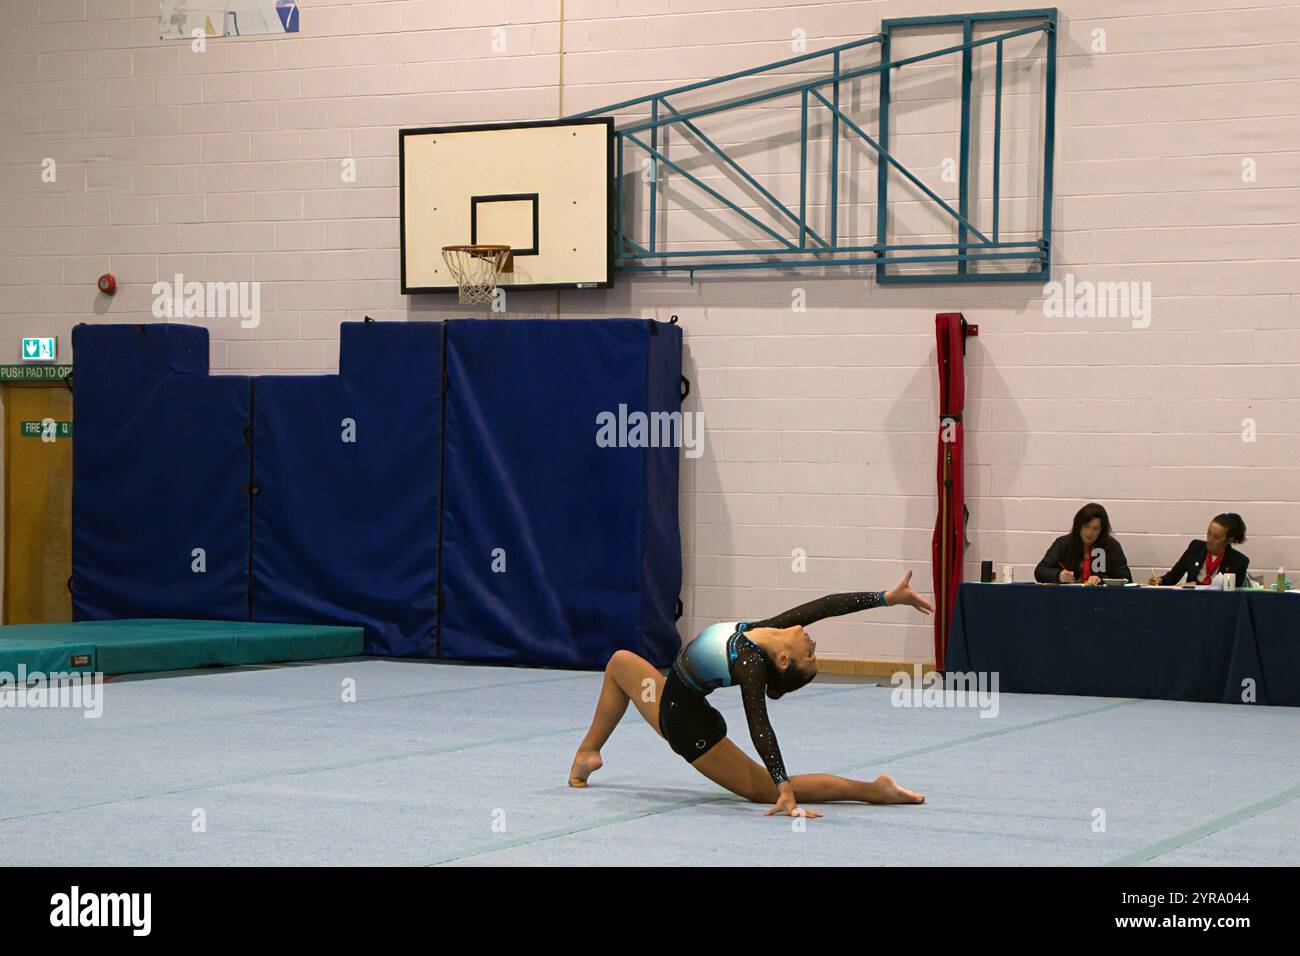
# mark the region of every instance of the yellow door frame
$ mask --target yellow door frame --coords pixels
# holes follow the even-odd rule
[[[4,482],[3,495],[3,540],[0,545],[4,559],[3,582],[0,588],[3,598],[3,607],[0,621],[7,626],[10,622],[10,612],[12,604],[9,585],[11,572],[9,551],[12,540],[10,504],[13,493],[13,486],[10,468],[13,458],[12,442],[17,422],[14,416],[14,403],[11,398],[15,391],[21,389],[56,388],[69,388],[67,381],[62,379],[43,381],[7,381],[0,386],[0,400],[3,404],[3,418],[4,436],[1,445],[3,457],[0,467]],[[68,421],[72,419],[71,409],[68,411]],[[69,533],[71,528],[71,515],[69,514]],[[69,554],[72,545],[69,540]]]

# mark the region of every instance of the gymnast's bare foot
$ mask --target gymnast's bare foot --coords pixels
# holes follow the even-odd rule
[[[870,802],[881,804],[923,804],[926,798],[918,793],[898,786],[894,779],[886,774],[880,774],[873,783],[879,799],[874,799]]]
[[[577,788],[584,788],[588,786],[587,779],[589,775],[602,767],[603,762],[598,752],[579,750],[575,756],[569,779],[569,786]]]

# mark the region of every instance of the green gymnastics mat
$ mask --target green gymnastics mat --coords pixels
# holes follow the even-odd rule
[[[17,676],[21,664],[27,673],[88,672],[119,674],[188,669],[214,665],[235,665],[362,656],[364,635],[362,627],[167,619],[128,619],[69,623],[0,626],[0,672]]]

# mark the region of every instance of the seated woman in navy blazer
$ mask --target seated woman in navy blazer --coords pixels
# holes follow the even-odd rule
[[[1237,587],[1245,587],[1249,558],[1231,546],[1246,541],[1246,527],[1242,518],[1236,512],[1216,515],[1210,524],[1204,540],[1193,540],[1173,568],[1157,580],[1160,585],[1175,585],[1186,573],[1188,583],[1208,585],[1219,572],[1235,574]]]
[[[1044,583],[1072,583],[1099,584],[1105,578],[1122,578],[1131,582],[1132,576],[1123,550],[1118,541],[1111,536],[1111,525],[1105,508],[1099,503],[1089,503],[1079,510],[1074,517],[1071,532],[1056,539],[1035,569],[1035,580]]]

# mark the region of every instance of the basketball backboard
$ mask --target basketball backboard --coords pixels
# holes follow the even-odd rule
[[[466,244],[504,244],[512,247],[513,271],[501,274],[499,286],[508,290],[572,288],[605,288],[612,285],[612,117],[586,119],[400,130],[399,136],[402,293],[454,292],[458,289],[442,256],[443,247]]]
[[[197,31],[208,37],[224,37],[294,33],[300,32],[300,15],[297,0],[160,0],[160,39],[180,38],[192,39]]]

